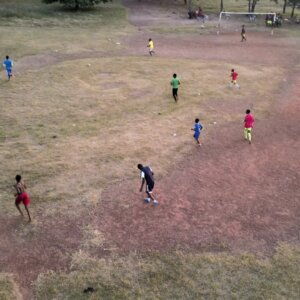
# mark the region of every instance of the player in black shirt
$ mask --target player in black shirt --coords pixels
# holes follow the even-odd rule
[[[152,170],[149,166],[143,166],[142,164],[138,164],[137,167],[141,172],[141,177],[142,181],[140,189],[140,192],[142,192],[145,181],[146,183],[146,192],[148,196],[148,198],[144,198],[145,202],[150,203],[152,199],[154,205],[158,205],[158,201],[154,199],[153,192],[155,182],[154,179],[154,174]]]

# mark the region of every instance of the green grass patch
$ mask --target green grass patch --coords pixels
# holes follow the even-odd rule
[[[89,257],[81,252],[74,255],[71,274],[50,272],[39,277],[35,284],[35,294],[38,299],[87,299],[83,291],[86,287],[93,287],[95,291],[91,294],[90,299],[299,299],[300,291],[300,249],[283,244],[271,258],[264,259],[251,254],[245,254],[234,256],[225,253],[219,254],[197,254],[171,253],[167,255],[151,254],[146,257],[132,256],[97,260]]]
[[[0,300],[21,300],[22,298],[14,281],[12,275],[5,273],[0,273]]]

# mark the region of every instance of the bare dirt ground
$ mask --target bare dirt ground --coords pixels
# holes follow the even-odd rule
[[[253,144],[249,145],[242,139],[242,122],[229,124],[224,128],[217,128],[207,137],[201,149],[197,149],[179,164],[172,167],[167,177],[157,182],[156,189],[157,197],[161,204],[157,209],[142,202],[144,194],[138,193],[140,183],[138,179],[134,182],[124,181],[105,190],[102,195],[103,201],[97,210],[98,216],[95,221],[105,234],[108,242],[122,251],[144,251],[195,248],[214,250],[230,249],[234,251],[250,251],[270,253],[279,242],[300,243],[300,227],[299,223],[300,211],[299,161],[297,157],[300,149],[298,121],[300,88],[300,77],[298,61],[297,39],[290,39],[278,35],[272,36],[269,31],[259,33],[249,32],[247,44],[240,43],[238,33],[224,32],[220,35],[200,36],[190,35],[179,39],[173,35],[151,35],[155,42],[158,55],[168,57],[182,57],[212,61],[222,61],[260,65],[277,65],[287,69],[286,78],[283,78],[281,93],[273,95],[276,99],[274,109],[267,120],[256,121]],[[150,25],[156,22],[144,4],[142,8],[132,7],[132,24],[141,25],[142,18],[137,16],[143,11]],[[134,53],[141,53],[145,47],[145,31],[128,39]],[[236,103],[226,104],[226,109],[235,110]],[[246,99],[254,106],[260,99]],[[217,101],[216,108],[223,109]]]
[[[131,251],[166,251],[175,249],[230,250],[235,252],[248,251],[270,253],[279,242],[300,243],[300,214],[299,135],[299,121],[300,73],[297,64],[299,53],[296,46],[300,41],[277,35],[272,36],[267,32],[249,34],[247,44],[239,43],[239,34],[235,32],[227,32],[222,35],[203,36],[189,35],[178,40],[177,36],[153,34],[158,56],[225,61],[232,63],[278,65],[287,69],[287,75],[282,84],[282,92],[274,95],[276,104],[268,119],[258,120],[255,125],[253,143],[249,146],[242,138],[242,122],[229,124],[224,128],[218,126],[205,138],[203,147],[195,150],[179,164],[172,166],[167,177],[157,181],[156,192],[160,205],[155,208],[142,202],[143,195],[138,192],[140,183],[137,171],[137,179],[133,181],[125,180],[107,187],[102,194],[102,201],[90,215],[73,218],[54,216],[43,219],[41,214],[42,230],[37,232],[27,231],[33,236],[32,242],[28,244],[28,235],[25,240],[19,237],[18,228],[24,224],[18,217],[6,217],[0,220],[1,229],[0,234],[0,263],[2,270],[15,274],[17,282],[25,299],[32,299],[31,284],[39,274],[48,270],[67,270],[71,254],[79,249],[82,238],[81,226],[91,223],[105,234],[106,247],[117,249],[118,253],[125,253]],[[136,34],[124,40],[128,46],[127,55],[145,55],[145,36],[149,31]],[[32,58],[24,58],[19,71],[25,70]],[[54,57],[48,60],[49,64],[58,62],[62,58]],[[90,55],[84,54],[77,57],[92,57],[104,54],[99,53]],[[236,109],[233,102],[227,105],[226,109]],[[215,102],[216,108],[221,110],[220,102]],[[252,104],[258,103],[260,99],[251,99]],[[45,66],[45,60],[41,59],[41,66]],[[150,19],[149,24],[153,25],[154,19]],[[70,211],[77,208],[70,206]]]

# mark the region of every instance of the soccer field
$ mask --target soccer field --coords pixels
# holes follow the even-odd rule
[[[13,79],[8,82],[4,70],[1,75],[0,150],[1,167],[0,238],[0,299],[85,299],[84,288],[94,287],[91,299],[196,299],[264,297],[297,299],[299,292],[299,185],[299,130],[297,126],[299,86],[299,30],[295,25],[275,30],[273,36],[267,28],[246,23],[247,43],[240,43],[240,19],[228,21],[219,36],[216,28],[217,16],[212,16],[203,29],[197,21],[185,19],[185,8],[178,2],[171,13],[166,3],[158,8],[145,1],[141,3],[125,1],[125,6],[117,1],[86,12],[73,12],[62,10],[57,6],[45,6],[36,1],[26,4],[14,0],[14,4],[6,2],[1,10],[0,33],[3,57],[8,54],[14,61]],[[149,164],[155,172],[157,194],[160,205],[155,208],[142,202],[144,195],[138,192],[140,184],[137,163]],[[13,190],[14,178],[20,172],[28,186],[31,202],[32,223],[28,224],[19,216],[14,204]],[[242,140],[244,111],[248,108],[252,110],[256,120],[251,147]],[[205,128],[201,136],[203,147],[197,147],[191,129],[197,116]],[[181,81],[178,104],[173,103],[170,82],[173,73],[177,73]],[[228,88],[231,68],[238,70],[240,89]],[[154,40],[156,55],[149,57],[147,43],[150,37]]]

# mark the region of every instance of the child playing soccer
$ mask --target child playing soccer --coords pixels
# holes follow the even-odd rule
[[[151,38],[149,38],[148,46],[147,46],[149,49],[149,53],[151,56],[155,53],[154,50],[154,44]]]
[[[155,206],[156,206],[160,203],[154,198],[153,193],[154,186],[155,182],[154,179],[154,174],[152,170],[149,166],[143,166],[142,164],[138,164],[137,167],[140,170],[141,174],[142,184],[141,182],[140,192],[142,192],[145,181],[146,183],[146,192],[148,196],[149,197],[144,199],[144,200],[146,203],[150,203],[152,199],[154,207]]]
[[[247,140],[251,145],[252,139],[252,130],[254,122],[254,118],[252,114],[251,113],[250,109],[248,109],[247,108],[246,113],[244,120],[244,136],[245,140]]]
[[[10,56],[6,56],[6,58],[3,62],[3,66],[6,70],[8,78],[8,80],[10,80],[12,76],[12,72],[13,62],[9,57]]]
[[[245,25],[242,25],[241,36],[242,37],[241,42],[246,41],[246,36]]]
[[[177,78],[177,74],[173,74],[173,77],[170,83],[172,87],[172,94],[175,101],[177,104],[178,98],[178,89],[180,84],[180,80]]]
[[[231,77],[230,87],[233,85],[237,87],[238,88],[240,88],[239,84],[237,82],[238,73],[233,69],[232,68],[231,73],[230,77]]]
[[[201,132],[201,131],[203,128],[203,127],[200,122],[198,118],[196,120],[195,118],[195,123],[194,128],[192,128],[190,129],[194,131],[194,135],[193,136],[199,146],[201,146],[201,142],[200,144],[199,140]]]
[[[28,206],[30,203],[30,199],[27,193],[26,192],[26,188],[27,188],[25,184],[22,180],[21,175],[16,175],[16,177],[15,178],[17,183],[13,186],[15,187],[17,193],[15,195],[16,199],[15,200],[15,204],[21,215],[24,216],[23,212],[22,211],[19,206],[21,202],[23,203],[29,219],[28,222],[31,222],[31,218]]]

